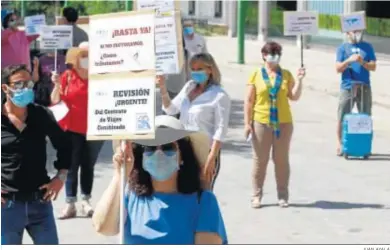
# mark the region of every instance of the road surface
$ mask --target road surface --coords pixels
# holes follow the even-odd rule
[[[263,201],[264,207],[257,210],[250,208],[252,155],[250,145],[243,139],[243,101],[246,82],[251,71],[261,64],[260,50],[262,44],[247,41],[246,53],[247,65],[238,65],[234,63],[236,56],[236,40],[219,37],[208,38],[208,46],[220,66],[223,78],[223,84],[232,99],[232,108],[229,133],[222,152],[222,167],[215,189],[227,228],[229,243],[235,244],[349,244],[390,243],[390,97],[387,90],[390,61],[378,61],[378,71],[373,74],[374,97],[375,103],[373,111],[375,134],[372,159],[366,161],[352,160],[348,161],[335,156],[335,137],[338,79],[334,69],[334,54],[327,51],[305,50],[305,63],[307,70],[303,95],[300,101],[292,104],[293,114],[295,123],[291,154],[291,206],[287,209],[281,209],[276,204],[276,191],[272,163],[269,164]],[[58,230],[61,244],[116,244],[119,238],[101,236],[94,232],[90,219],[78,218],[64,221],[57,221]],[[94,204],[108,184],[112,174],[111,159],[112,155],[111,142],[106,142],[96,166],[93,200]],[[294,73],[300,62],[299,49],[285,44],[281,64]],[[57,215],[64,206],[64,191],[54,207]],[[26,233],[24,243],[32,243]]]

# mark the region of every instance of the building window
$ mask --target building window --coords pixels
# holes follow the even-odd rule
[[[195,1],[189,1],[188,4],[188,14],[191,15],[195,15],[196,9],[195,5]]]
[[[223,13],[223,1],[214,1],[214,17],[219,18],[221,18]]]

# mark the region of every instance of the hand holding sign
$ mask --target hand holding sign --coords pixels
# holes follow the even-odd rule
[[[353,62],[359,62],[361,64],[363,63],[363,59],[360,54],[353,54],[348,58],[348,62],[352,63]]]
[[[58,75],[56,71],[52,71],[51,80],[55,85],[59,85],[60,83],[59,75]]]
[[[300,81],[301,80],[305,77],[306,72],[305,68],[300,68],[299,70],[298,68],[297,77]]]

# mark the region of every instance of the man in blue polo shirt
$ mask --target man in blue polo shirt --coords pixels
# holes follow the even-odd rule
[[[338,111],[338,124],[337,128],[338,144],[337,153],[340,157],[342,154],[342,143],[341,139],[342,129],[342,122],[344,115],[350,113],[355,102],[359,111],[371,115],[372,99],[372,94],[370,84],[370,71],[376,71],[376,59],[375,52],[371,44],[362,40],[363,34],[362,30],[347,32],[348,42],[343,44],[337,49],[336,68],[337,72],[341,74],[341,90]]]

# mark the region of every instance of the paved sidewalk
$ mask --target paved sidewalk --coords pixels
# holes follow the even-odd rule
[[[374,105],[375,129],[373,150],[374,156],[368,161],[352,160],[348,161],[335,156],[335,129],[337,100],[336,96],[338,79],[333,69],[333,55],[319,51],[308,51],[304,53],[308,71],[304,92],[300,101],[292,104],[295,125],[291,151],[291,208],[281,209],[276,206],[276,194],[273,166],[270,162],[265,187],[264,208],[255,210],[250,207],[252,161],[251,146],[243,139],[243,100],[245,93],[245,84],[252,69],[260,64],[260,44],[253,42],[247,42],[247,65],[243,66],[232,63],[236,60],[236,41],[225,38],[209,38],[208,43],[210,50],[218,62],[223,76],[223,84],[232,99],[232,108],[229,133],[222,152],[222,167],[215,191],[224,216],[230,244],[358,244],[389,243],[390,229],[390,121],[389,110],[378,105]],[[118,242],[118,238],[100,236],[93,229],[90,219],[77,218],[70,220],[57,222],[61,244],[112,244]],[[107,142],[102,151],[96,168],[93,201],[96,202],[108,184],[112,175],[111,159],[112,155],[111,143]],[[299,66],[299,50],[291,46],[285,45],[282,64],[293,71]],[[375,84],[375,98],[386,93],[384,87],[386,62],[379,62],[378,72],[373,77]],[[64,205],[64,191],[55,204],[55,210],[58,214]],[[29,237],[25,237],[25,243],[31,243]],[[51,151],[51,162],[54,157]]]

